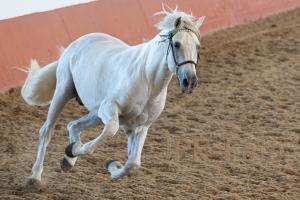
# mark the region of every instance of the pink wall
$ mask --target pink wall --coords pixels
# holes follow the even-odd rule
[[[86,4],[78,5],[42,13],[38,13],[16,18],[5,20],[0,20],[0,86],[1,93],[13,87],[21,86],[26,76],[23,72],[18,71],[14,67],[26,66],[29,62],[30,58],[37,58],[42,66],[58,58],[57,46],[61,45],[66,46],[75,39],[84,34],[92,32],[105,32],[113,35],[131,44],[142,42],[143,38],[148,39],[152,37],[157,33],[154,24],[159,20],[158,16],[152,17],[153,13],[161,10],[161,0],[101,0]],[[206,15],[207,17],[202,30],[205,34],[222,29],[288,10],[295,8],[300,6],[300,0],[203,0],[166,0],[162,2],[174,8],[177,4],[181,10],[190,11],[196,16]]]

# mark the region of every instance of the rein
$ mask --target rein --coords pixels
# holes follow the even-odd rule
[[[167,38],[164,40],[169,40],[169,42],[166,57],[166,61],[169,54],[170,50],[172,51],[173,58],[176,65],[176,74],[178,74],[178,71],[181,66],[189,63],[194,64],[196,68],[199,60],[199,53],[197,53],[197,60],[196,62],[192,60],[188,60],[178,63],[178,62],[175,55],[173,42],[173,38],[178,32],[183,31],[190,32],[194,33],[199,40],[200,42],[200,37],[198,33],[195,31],[189,28],[185,27],[182,28],[173,30],[173,31],[168,32],[170,33],[164,35],[160,35],[160,37],[162,37]]]

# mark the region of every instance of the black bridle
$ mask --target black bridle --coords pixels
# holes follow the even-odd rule
[[[178,62],[175,55],[173,42],[173,38],[177,33],[181,31],[191,32],[194,33],[200,42],[200,37],[199,33],[189,28],[185,27],[181,28],[179,28],[169,32],[168,34],[164,35],[160,35],[160,37],[163,37],[167,39],[165,40],[169,40],[169,42],[166,57],[166,61],[170,51],[171,49],[173,57],[176,67],[176,74],[179,74],[177,73],[180,67],[181,66],[190,63],[190,64],[194,64],[195,66],[196,67],[200,58],[199,59],[200,55],[201,54],[197,53],[197,60],[196,62],[192,60],[187,60],[180,63],[178,63]]]

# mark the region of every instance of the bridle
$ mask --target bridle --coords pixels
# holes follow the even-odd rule
[[[166,61],[170,51],[171,49],[173,57],[176,67],[176,76],[178,73],[178,71],[181,66],[189,63],[192,64],[196,65],[194,66],[196,67],[200,58],[200,54],[198,52],[197,55],[197,60],[196,62],[192,60],[187,60],[180,63],[178,63],[178,62],[175,55],[173,42],[173,38],[178,32],[183,31],[190,32],[194,33],[200,42],[200,37],[199,33],[189,28],[184,26],[185,27],[174,29],[176,30],[171,31],[167,34],[163,35],[160,35],[160,37],[167,38],[163,41],[168,40],[169,42],[167,50],[166,59]]]

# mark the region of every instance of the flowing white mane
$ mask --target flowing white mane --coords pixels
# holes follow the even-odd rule
[[[164,7],[164,5],[162,5],[162,11],[156,13],[153,15],[165,15],[165,16],[161,21],[156,24],[157,29],[160,30],[171,30],[174,28],[174,24],[177,18],[178,20],[179,16],[183,22],[189,23],[194,25],[195,23],[196,18],[191,14],[186,13],[182,11],[178,11],[178,7],[176,5],[176,7],[173,11],[172,9],[168,7],[168,12]]]

